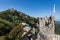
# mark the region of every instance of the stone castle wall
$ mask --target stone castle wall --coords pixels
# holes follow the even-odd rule
[[[40,37],[39,35],[39,40],[53,40],[54,32],[54,17],[50,16],[52,17],[47,17],[47,16],[43,18],[39,18],[39,33]]]
[[[53,40],[60,40],[60,35],[56,35],[55,33]]]
[[[55,25],[54,25],[54,17],[53,16],[47,17],[47,16],[43,18],[38,18],[38,23],[37,23],[37,27],[36,28],[32,28],[33,31],[31,31],[32,32],[32,34],[29,34],[25,36],[26,38],[27,36],[32,35],[32,36],[30,40],[60,40],[60,35],[56,35],[54,30],[55,30]],[[28,31],[30,29],[28,26],[27,28],[25,27],[25,30],[27,30]],[[39,32],[37,33],[37,38],[35,37],[36,36],[35,33],[37,31]],[[37,29],[39,29],[37,30]],[[28,28],[29,28],[29,29]],[[28,29],[28,30],[27,29]],[[33,34],[34,34],[34,35]],[[27,40],[28,40],[28,39]]]

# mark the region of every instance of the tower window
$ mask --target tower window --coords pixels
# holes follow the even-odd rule
[[[46,21],[45,24],[45,26],[48,26],[49,25]]]

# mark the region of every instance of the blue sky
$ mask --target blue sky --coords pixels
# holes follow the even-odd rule
[[[55,20],[56,20],[60,21],[60,0],[0,0],[0,11],[6,10],[10,8],[12,8],[17,9],[17,10],[22,12],[28,15],[35,17],[43,17],[53,15],[53,7],[55,2],[56,7],[56,11]]]

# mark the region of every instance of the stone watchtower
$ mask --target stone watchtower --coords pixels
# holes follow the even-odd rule
[[[53,40],[54,32],[54,17],[50,16],[50,17],[45,16],[47,17],[41,18],[39,18],[39,34],[38,32],[39,36],[38,34],[38,40]]]

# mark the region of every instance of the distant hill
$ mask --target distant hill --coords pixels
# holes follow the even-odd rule
[[[60,24],[60,21],[55,21],[56,24]]]
[[[55,21],[55,33],[60,35],[60,21]]]
[[[22,12],[12,9],[8,9],[8,10],[0,12],[0,19],[8,21],[13,23],[17,25],[22,22],[25,22],[29,24],[34,23],[36,20],[36,18],[30,16],[25,14]]]

